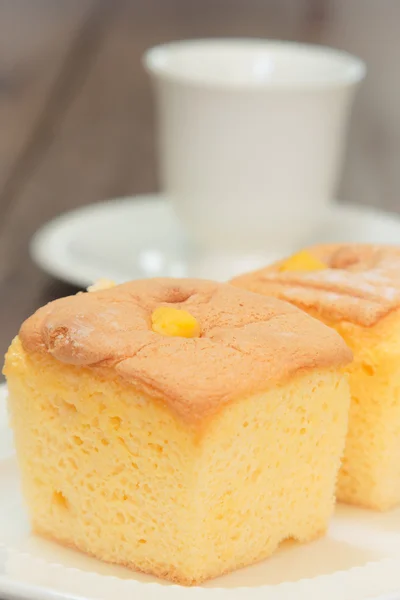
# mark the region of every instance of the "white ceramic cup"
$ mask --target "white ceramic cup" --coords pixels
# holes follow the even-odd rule
[[[152,48],[145,54],[144,62],[155,83],[158,120],[159,155],[161,183],[189,234],[208,249],[274,252],[299,245],[320,222],[333,197],[339,173],[349,112],[356,86],[366,73],[363,62],[349,54],[323,47],[255,39],[211,39],[174,42]]]

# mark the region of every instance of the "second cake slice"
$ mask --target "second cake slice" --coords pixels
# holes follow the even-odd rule
[[[352,397],[348,434],[343,464],[339,477],[337,495],[339,500],[384,511],[400,502],[400,266],[400,251],[397,247],[341,244],[313,247],[264,269],[238,277],[232,282],[235,286],[277,297],[290,302],[335,328],[354,352],[354,362],[348,367]]]

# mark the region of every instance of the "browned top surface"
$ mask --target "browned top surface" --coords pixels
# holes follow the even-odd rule
[[[197,419],[215,410],[219,405],[235,397],[263,390],[290,377],[302,369],[342,366],[351,360],[351,353],[337,333],[293,306],[274,298],[267,298],[228,285],[202,280],[153,279],[130,282],[110,289],[77,295],[57,300],[40,309],[21,326],[20,336],[24,349],[30,353],[48,353],[58,360],[69,364],[111,370],[143,391],[161,397],[177,412],[189,418]],[[151,330],[151,312],[160,305],[184,308],[199,321],[202,336],[196,338],[166,337]]]
[[[236,278],[231,282],[236,286],[266,295],[272,295],[293,303],[302,308],[318,313],[329,322],[346,321],[368,327],[375,324],[390,312],[400,306],[400,248],[391,246],[340,244],[336,245],[323,245],[307,249],[309,252],[319,258],[327,265],[326,269],[308,272],[294,271],[279,271],[282,261],[257,271]]]

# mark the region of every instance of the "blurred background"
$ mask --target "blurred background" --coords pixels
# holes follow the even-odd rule
[[[400,0],[0,0],[0,352],[4,352],[23,319],[42,303],[75,290],[43,273],[30,261],[28,250],[30,237],[43,223],[62,212],[106,198],[158,191],[155,160],[153,105],[149,80],[142,67],[140,58],[146,48],[162,42],[183,38],[225,36],[263,37],[326,44],[354,53],[366,61],[369,73],[356,98],[339,198],[400,213],[400,83],[398,63],[400,55]]]

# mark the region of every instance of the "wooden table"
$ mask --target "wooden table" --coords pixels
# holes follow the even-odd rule
[[[105,198],[157,190],[154,145],[153,109],[149,83],[140,63],[141,54],[149,46],[172,39],[211,36],[248,36],[280,38],[329,44],[354,52],[368,61],[369,76],[357,98],[340,195],[344,199],[399,210],[400,176],[400,80],[398,76],[400,3],[396,0],[215,0],[0,0],[0,353],[4,352],[22,320],[40,305],[51,299],[76,290],[50,278],[33,265],[28,256],[29,238],[42,223],[64,211]]]

